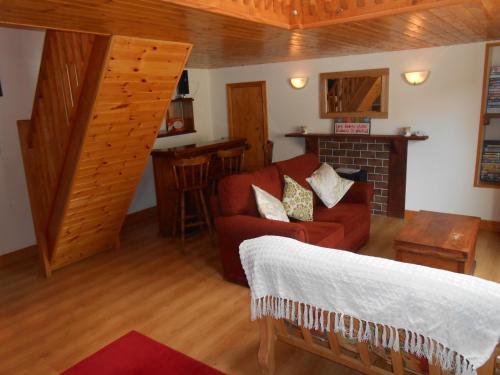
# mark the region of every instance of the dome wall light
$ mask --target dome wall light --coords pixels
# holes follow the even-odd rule
[[[403,77],[406,82],[411,85],[414,86],[423,84],[428,78],[430,74],[430,71],[415,71],[413,72],[407,72],[403,73]]]
[[[305,87],[307,85],[308,81],[308,77],[302,76],[300,77],[291,77],[289,80],[291,86],[296,89],[301,89]]]

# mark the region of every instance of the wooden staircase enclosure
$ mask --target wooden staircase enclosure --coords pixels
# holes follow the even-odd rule
[[[29,193],[38,246],[46,274],[50,276],[51,271],[98,252],[118,247],[120,229],[137,185],[140,179],[171,97],[191,50],[190,44],[116,36],[107,36],[58,31],[47,31],[31,119],[19,121],[18,126]]]
[[[377,100],[380,102],[382,91],[382,77],[368,77],[353,77],[345,80],[341,79],[336,80],[335,82],[329,90],[328,94],[329,110],[335,112],[362,112],[371,111],[374,104]]]

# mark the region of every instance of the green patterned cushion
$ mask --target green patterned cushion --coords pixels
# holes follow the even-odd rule
[[[288,216],[301,221],[313,221],[313,192],[303,187],[290,177],[285,175],[284,178],[285,182],[283,200],[282,202]]]

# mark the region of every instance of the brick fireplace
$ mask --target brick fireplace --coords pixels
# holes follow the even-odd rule
[[[322,162],[326,162],[335,168],[343,167],[367,170],[368,182],[374,186],[374,196],[372,204],[372,213],[377,214],[403,218],[405,210],[406,175],[407,151],[408,141],[421,141],[426,140],[428,136],[415,136],[407,137],[396,135],[355,135],[347,136],[316,133],[311,134],[291,133],[286,137],[304,138],[306,151],[317,154]]]
[[[373,214],[387,215],[388,200],[389,194],[389,176],[390,154],[392,143],[391,141],[373,139],[347,138],[337,138],[339,139],[320,140],[319,145],[319,156],[321,162],[325,162],[331,165],[335,168],[342,167],[361,169],[367,171],[368,182],[372,184],[374,188],[374,196],[372,204],[372,210]]]

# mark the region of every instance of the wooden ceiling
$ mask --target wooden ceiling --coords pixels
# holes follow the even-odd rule
[[[309,7],[299,7],[300,12],[310,11],[312,2],[322,9],[317,18],[311,18],[315,13],[302,14],[300,22],[294,24],[292,16],[288,25],[284,17],[294,6],[294,0],[206,0],[100,0],[0,0],[0,24],[42,28],[50,28],[105,34],[115,34],[194,43],[194,48],[187,66],[195,68],[212,68],[326,57],[430,47],[500,39],[500,0],[494,0],[433,0],[436,4],[429,7],[429,1],[417,0],[406,0],[413,8],[401,7],[401,0],[333,0],[341,4],[355,1],[359,3],[374,4],[392,2],[399,4],[401,9],[388,9],[368,14],[357,13],[338,19],[334,10],[329,17],[325,12],[328,0],[300,0]],[[262,3],[280,3],[282,7],[277,20],[268,21],[263,13],[253,14],[239,14],[230,7],[224,12],[211,5],[223,2]]]

